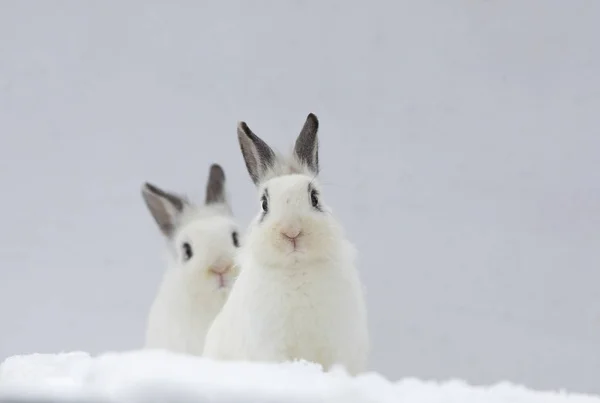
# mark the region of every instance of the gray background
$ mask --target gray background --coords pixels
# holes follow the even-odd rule
[[[332,1],[146,2],[6,1],[0,2],[0,172],[2,225],[0,231],[0,358],[19,353],[82,350],[93,352],[137,348],[141,344],[146,313],[162,273],[163,240],[141,200],[140,185],[145,180],[201,198],[209,164],[215,160],[225,166],[236,215],[244,226],[259,208],[237,144],[235,125],[241,118],[272,145],[287,151],[309,111],[321,119],[321,156],[326,197],[360,250],[362,276],[367,286],[373,342],[372,367],[393,379],[408,376],[437,379],[462,378],[477,384],[508,380],[534,387],[600,393],[600,173],[599,164],[600,50],[600,1],[503,0],[421,1],[384,2]]]

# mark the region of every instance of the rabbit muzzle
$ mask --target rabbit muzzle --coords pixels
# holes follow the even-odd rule
[[[226,286],[226,275],[231,271],[233,264],[231,263],[224,264],[218,263],[220,264],[215,264],[211,265],[209,269],[210,273],[211,273],[218,277],[219,287],[222,288]]]
[[[288,241],[292,244],[294,251],[297,247],[297,243],[299,239],[302,235],[302,228],[298,225],[287,225],[281,227],[280,232],[283,238]]]

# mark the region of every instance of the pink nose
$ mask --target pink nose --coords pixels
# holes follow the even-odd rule
[[[291,240],[294,240],[299,237],[301,233],[301,229],[299,228],[286,228],[281,231],[281,232],[283,236]]]
[[[230,266],[226,265],[214,265],[210,267],[210,271],[211,271],[216,274],[221,275],[225,273],[229,270]]]

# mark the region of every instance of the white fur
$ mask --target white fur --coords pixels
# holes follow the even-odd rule
[[[300,168],[297,161],[292,160],[287,165],[278,160],[265,175],[267,179],[259,185],[259,203],[265,187],[269,194],[269,211],[262,221],[260,212],[251,225],[239,254],[241,272],[223,308],[208,331],[203,355],[210,358],[233,360],[268,361],[278,362],[302,359],[321,364],[326,370],[337,364],[342,365],[351,373],[355,374],[366,369],[369,344],[366,309],[361,282],[355,264],[355,251],[320,196],[321,212],[312,207],[308,189],[309,183],[321,193],[316,179]],[[290,228],[302,229],[296,252],[290,241],[282,237],[281,231]]]
[[[237,231],[237,226],[224,206],[186,206],[172,239],[168,239],[169,245],[168,258],[169,264],[149,313],[145,337],[145,348],[156,349],[164,349],[176,352],[198,355],[202,353],[206,333],[213,320],[224,304],[238,272],[237,267],[233,265],[236,249],[232,241],[232,231]],[[225,275],[225,287],[220,287],[218,276],[208,269],[216,264],[233,266]],[[182,242],[188,242],[192,245],[193,257],[185,263],[182,259]]]

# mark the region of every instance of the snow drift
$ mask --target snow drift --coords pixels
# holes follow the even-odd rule
[[[17,401],[42,401],[133,402],[229,402],[233,403],[260,402],[343,402],[354,403],[371,402],[435,403],[474,402],[497,403],[511,402],[528,403],[600,403],[600,397],[560,392],[540,392],[507,383],[498,384],[490,387],[475,387],[458,380],[437,383],[411,379],[392,382],[375,373],[366,373],[353,378],[340,368],[325,374],[318,365],[305,362],[278,364],[263,364],[244,362],[219,362],[206,359],[161,351],[146,351],[108,353],[95,357],[83,352],[55,354],[35,354],[9,357],[0,366],[0,402]]]

